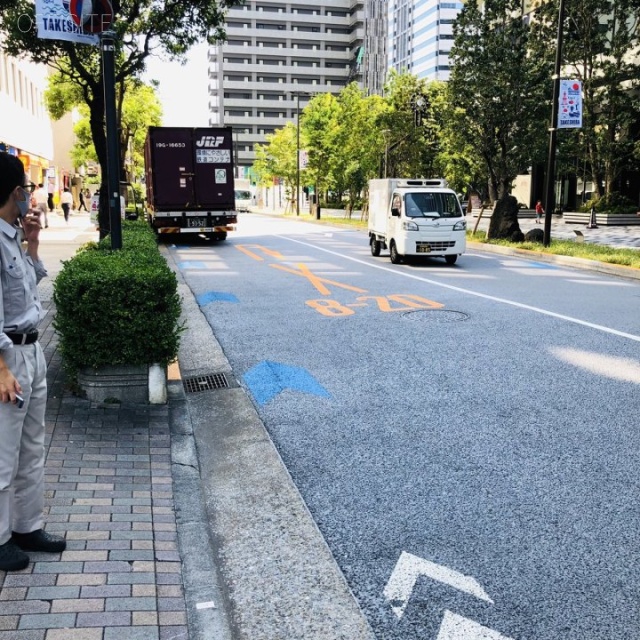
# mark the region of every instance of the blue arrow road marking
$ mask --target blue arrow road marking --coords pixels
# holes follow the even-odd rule
[[[262,361],[244,374],[243,379],[258,404],[263,405],[284,390],[289,389],[327,398],[332,397],[313,377],[306,369],[270,361]]]
[[[236,296],[230,293],[222,292],[211,291],[200,295],[196,297],[197,302],[200,307],[204,306],[212,302],[219,302],[217,301],[225,302],[240,303]]]
[[[202,261],[182,261],[178,265],[180,269],[206,269],[208,268],[206,263]]]

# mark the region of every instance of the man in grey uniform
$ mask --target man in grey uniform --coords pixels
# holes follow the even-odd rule
[[[40,226],[39,212],[30,208],[32,185],[27,183],[23,165],[19,158],[0,152],[0,535],[0,571],[22,570],[28,566],[29,558],[23,551],[60,552],[66,548],[66,541],[61,537],[43,531],[45,432],[44,418],[47,395],[45,358],[38,340],[37,326],[44,314],[37,290],[37,284],[47,273],[38,256]],[[22,233],[26,242],[26,253],[21,244]]]

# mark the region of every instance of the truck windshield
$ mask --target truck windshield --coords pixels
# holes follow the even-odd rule
[[[459,217],[462,215],[456,195],[451,193],[428,193],[409,193],[405,195],[405,212],[407,217]]]
[[[235,193],[235,197],[236,199],[249,200],[251,199],[251,193],[248,191],[240,190],[236,190]]]

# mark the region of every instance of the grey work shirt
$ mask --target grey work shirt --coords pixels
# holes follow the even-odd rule
[[[35,331],[44,314],[36,285],[48,274],[41,261],[35,261],[25,253],[21,246],[20,240],[21,230],[0,218],[0,351],[13,348],[12,342],[4,333],[27,333]]]

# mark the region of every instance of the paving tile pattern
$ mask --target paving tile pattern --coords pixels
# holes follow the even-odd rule
[[[49,395],[46,418],[46,529],[66,536],[67,550],[58,554],[30,553],[31,564],[22,572],[0,572],[0,640],[176,640],[188,638],[187,619],[177,535],[171,472],[169,414],[167,406],[94,404],[65,391],[65,379],[52,322],[55,310],[50,299],[42,298],[49,312],[41,325],[41,341],[48,364]]]

